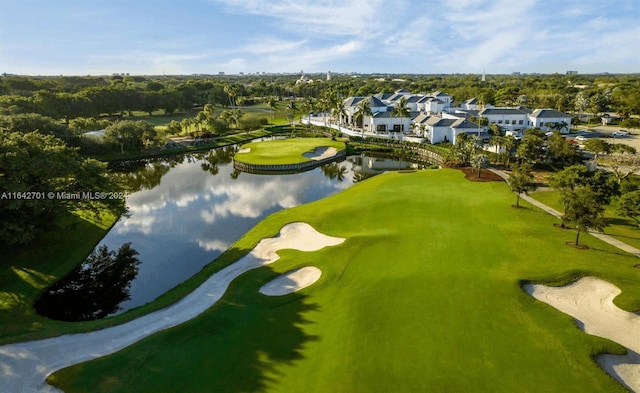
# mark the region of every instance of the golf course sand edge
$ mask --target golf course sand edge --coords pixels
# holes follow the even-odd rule
[[[281,296],[296,292],[313,284],[321,277],[322,272],[319,268],[312,266],[305,267],[290,271],[279,276],[261,287],[258,292],[268,296]]]
[[[628,350],[628,354],[624,356],[610,355],[600,355],[597,360],[603,368],[626,387],[635,392],[640,392],[640,337],[640,315],[622,310],[613,303],[613,299],[621,293],[620,289],[611,283],[595,277],[585,277],[568,285],[560,287],[553,287],[537,284],[527,284],[524,288],[529,294],[538,300],[548,304],[578,320],[583,331],[589,334],[605,338],[624,346]]]
[[[65,335],[36,341],[17,343],[0,346],[0,392],[56,392],[60,391],[46,383],[46,378],[57,370],[116,352],[137,342],[157,332],[173,327],[196,317],[220,300],[233,280],[247,271],[267,265],[278,260],[277,250],[290,249],[309,252],[343,243],[345,239],[328,236],[318,232],[308,224],[300,222],[284,225],[277,237],[261,239],[252,251],[237,261],[215,273],[188,295],[172,305],[123,324],[104,329],[86,333]]]
[[[336,148],[332,147],[319,147],[314,150],[314,152],[308,153],[303,154],[304,157],[309,158],[314,161],[318,161],[331,157],[335,156],[338,152]]]

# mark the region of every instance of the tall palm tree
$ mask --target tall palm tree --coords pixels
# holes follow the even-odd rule
[[[346,110],[345,110],[341,101],[339,101],[335,103],[331,110],[332,112],[332,118],[336,119],[336,123],[339,127],[342,121],[342,118],[347,116]]]
[[[405,96],[401,97],[397,104],[394,108],[392,112],[392,116],[399,118],[403,118],[410,117],[410,111],[407,105],[407,100]],[[400,132],[400,140],[402,140],[402,129]]]
[[[224,91],[227,95],[229,99],[230,107],[231,105],[232,110],[235,109],[235,99],[237,95],[237,93],[234,87],[230,85],[225,85],[223,89]]]
[[[369,117],[373,116],[373,112],[368,98],[363,100],[359,102],[355,115],[354,113],[354,118],[361,128],[362,130],[362,135],[364,138],[364,121],[365,117]]]
[[[310,114],[313,110],[314,108],[314,104],[315,104],[312,98],[306,98],[302,105],[302,109],[305,114],[309,117],[309,129],[311,129]]]
[[[190,132],[190,124],[191,126],[190,120],[189,118],[185,118],[181,120],[180,124],[182,129],[188,133]]]
[[[199,131],[202,131],[202,127],[205,123],[207,119],[207,115],[204,111],[200,111],[197,115],[195,119],[196,123],[196,126]]]
[[[326,115],[330,108],[330,104],[329,100],[326,97],[322,98],[318,101],[318,106],[323,113],[324,126],[326,127]]]
[[[293,121],[295,118],[296,111],[297,109],[296,105],[294,101],[290,101],[287,105],[287,109],[292,112],[286,117],[288,117],[290,121],[290,125],[292,125]]]
[[[275,116],[275,112],[277,108],[277,103],[278,101],[275,96],[272,96],[268,98],[266,102],[272,112],[272,121],[273,121]]]

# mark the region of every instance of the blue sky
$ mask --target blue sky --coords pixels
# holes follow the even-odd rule
[[[0,0],[0,72],[37,75],[92,75],[117,73],[160,74],[287,72],[300,72],[426,73],[510,73],[514,71],[547,73],[577,70],[581,73],[612,72],[640,72],[640,0],[438,0],[428,2],[403,0],[128,0]]]

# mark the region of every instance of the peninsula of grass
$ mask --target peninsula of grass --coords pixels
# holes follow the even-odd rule
[[[254,142],[243,145],[241,150],[235,155],[234,159],[239,162],[255,165],[275,165],[298,164],[312,161],[312,157],[315,151],[319,156],[321,151],[332,148],[337,152],[345,149],[345,145],[343,142],[335,141],[329,138],[291,138],[289,139]]]
[[[529,296],[521,287],[524,281],[562,284],[589,274],[610,281],[623,290],[614,303],[629,311],[640,308],[640,278],[636,273],[637,259],[585,234],[586,251],[564,246],[564,241],[573,239],[574,233],[558,231],[552,224],[557,220],[523,202],[524,209],[511,209],[515,197],[502,182],[477,183],[465,180],[461,171],[446,169],[409,173],[390,173],[371,178],[331,197],[271,215],[247,233],[227,253],[181,287],[190,287],[237,257],[251,250],[262,238],[274,236],[288,222],[307,222],[322,233],[348,239],[342,244],[311,253],[283,249],[276,263],[244,274],[233,282],[221,301],[191,321],[152,336],[117,353],[59,371],[50,377],[50,382],[67,392],[171,391],[284,392],[625,392],[624,388],[599,368],[593,357],[602,352],[622,353],[623,348],[616,344],[581,332],[572,318]],[[322,270],[321,280],[300,292],[280,297],[267,297],[258,292],[260,287],[280,274],[302,266],[316,266]]]

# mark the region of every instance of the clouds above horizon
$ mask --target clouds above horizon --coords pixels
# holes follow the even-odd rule
[[[640,72],[640,56],[636,50],[640,27],[640,2],[633,0],[608,1],[580,0],[553,1],[549,0],[448,0],[415,6],[413,1],[353,0],[349,2],[330,0],[188,0],[178,3],[146,0],[133,2],[62,1],[58,2],[1,0],[4,10],[0,19],[0,72],[35,74],[109,74],[113,72],[128,72],[135,74],[229,73],[323,71],[372,73],[478,73],[484,70],[491,73],[528,72],[562,72],[571,68],[584,72]]]

